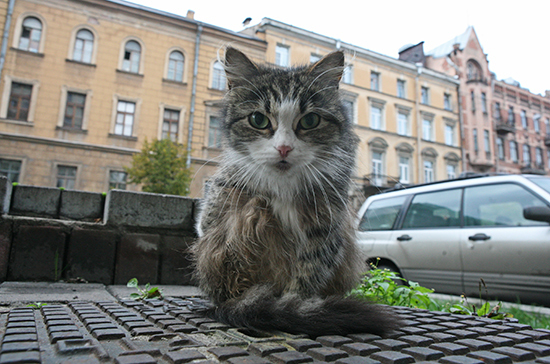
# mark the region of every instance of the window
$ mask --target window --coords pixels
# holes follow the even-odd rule
[[[487,155],[487,157],[489,157],[491,152],[490,143],[490,137],[489,132],[488,130],[484,130],[484,149]]]
[[[447,179],[455,179],[456,177],[456,167],[455,165],[447,164],[446,168],[447,172]]]
[[[528,126],[527,121],[526,111],[525,110],[521,110],[520,112],[520,116],[521,122],[523,129],[527,129]]]
[[[355,105],[354,101],[346,99],[344,99],[343,102],[344,107],[346,111],[348,114],[349,120],[354,123],[356,122],[355,117]]]
[[[109,189],[113,189],[126,190],[127,182],[127,173],[120,171],[110,171],[109,174]]]
[[[132,40],[127,42],[124,49],[124,53],[122,65],[122,70],[127,72],[134,73],[139,73],[141,52],[141,47],[139,43]]]
[[[446,124],[445,127],[445,144],[448,145],[453,146],[455,143],[455,135],[454,126],[452,125]]]
[[[214,89],[221,90],[225,90],[226,86],[226,77],[224,69],[222,64],[218,61],[217,61],[213,64],[212,83],[212,88]]]
[[[57,168],[57,173],[56,180],[57,178],[56,186],[57,188],[73,189],[75,188],[77,169],[77,167],[70,166],[58,165]]]
[[[39,52],[40,44],[42,33],[42,24],[40,20],[34,17],[27,17],[22,24],[21,35],[20,35],[18,48],[27,51],[37,53]]]
[[[540,124],[540,115],[536,114],[533,118],[534,129],[537,134],[540,133],[541,129]]]
[[[434,132],[433,129],[433,121],[429,119],[424,118],[422,124],[422,132],[423,138],[424,140],[433,141]]]
[[[467,63],[467,79],[468,81],[475,80],[481,80],[481,68],[477,62],[473,60],[469,60]]]
[[[518,154],[517,143],[514,141],[510,141],[509,143],[510,153],[510,157],[513,162],[516,163],[518,162]]]
[[[451,95],[446,93],[444,95],[444,109],[447,110],[452,110],[452,106]]]
[[[382,186],[383,184],[383,159],[382,161],[383,156],[382,153],[378,152],[373,152],[372,155],[372,178],[371,183],[372,183],[376,186]]]
[[[217,117],[211,116],[209,122],[209,133],[208,146],[214,148],[221,148],[222,131],[221,130],[221,119]]]
[[[475,93],[472,89],[471,94],[471,111],[475,113],[476,109],[475,97]]]
[[[377,130],[382,130],[383,126],[382,115],[382,110],[380,107],[372,106],[371,104],[371,128]]]
[[[481,103],[482,111],[485,115],[487,112],[487,102],[486,93],[482,92],[481,95]]]
[[[478,138],[477,130],[475,127],[473,130],[473,135],[474,151],[477,153],[479,151]]]
[[[10,98],[8,107],[7,118],[14,120],[26,121],[28,120],[30,105],[32,90],[33,86],[32,85],[15,82],[11,82],[11,87]]]
[[[428,183],[434,181],[434,173],[433,162],[431,161],[424,161],[424,182]]]
[[[67,96],[63,126],[69,128],[81,129],[83,124],[85,103],[87,95],[73,92],[67,92]]]
[[[362,231],[390,230],[394,224],[401,208],[407,197],[395,197],[393,198],[384,199],[372,202],[363,216],[359,224],[359,230]]]
[[[275,64],[282,67],[288,67],[290,64],[289,49],[290,48],[285,46],[279,45],[276,46]]]
[[[406,98],[406,94],[405,81],[403,80],[397,80],[397,97],[402,98]]]
[[[184,64],[184,55],[179,51],[171,51],[169,58],[167,74],[167,79],[178,82],[183,82]]]
[[[82,29],[77,32],[75,41],[74,45],[73,56],[73,60],[80,62],[87,63],[91,63],[92,59],[94,36],[92,32],[86,29]]]
[[[136,105],[134,102],[120,101],[119,99],[117,106],[117,112],[115,121],[115,125],[114,134],[118,135],[127,136],[132,136],[133,132],[133,128],[135,115]]]
[[[169,139],[173,142],[178,142],[179,121],[180,117],[180,111],[178,110],[165,109],[163,117],[162,134],[162,139]]]
[[[515,123],[514,111],[513,106],[509,106],[508,115],[508,122],[512,125],[516,124]]]
[[[321,58],[321,56],[312,53],[311,55],[310,53],[310,63],[314,63],[320,60]]]
[[[6,177],[10,183],[19,182],[20,175],[21,171],[21,166],[22,162],[18,160],[0,159],[0,175]]]
[[[343,73],[342,82],[348,84],[353,84],[353,66],[351,65],[347,65],[344,69]]]
[[[524,144],[523,147],[523,161],[525,165],[530,165],[531,161],[530,147],[526,144]]]
[[[504,147],[504,142],[503,138],[499,137],[498,137],[496,141],[497,145],[497,151],[499,160],[504,160],[505,156]]]
[[[494,108],[495,116],[494,116],[497,121],[500,121],[502,116],[501,115],[501,109],[499,101],[494,104]]]
[[[421,87],[421,103],[424,104],[428,105],[430,104],[429,89],[430,88],[425,87]]]
[[[405,184],[411,183],[410,182],[410,158],[401,156],[399,158],[399,182]]]
[[[469,187],[465,189],[464,200],[464,226],[518,226],[549,225],[545,222],[537,222],[532,220],[528,220],[523,217],[523,208],[530,206],[545,206],[544,202],[520,186],[511,183],[493,185]]]
[[[414,197],[408,210],[403,223],[403,229],[420,228],[455,227],[460,225],[460,215],[461,195],[462,193],[460,189],[453,189],[455,190],[441,191],[419,194]]]
[[[408,114],[405,114],[401,112],[398,112],[398,129],[397,131],[399,135],[409,135],[409,129]]]
[[[535,159],[536,165],[536,167],[542,169],[544,168],[543,160],[542,149],[539,147],[538,146],[535,150],[536,154],[535,153],[536,161]]]
[[[370,88],[375,91],[380,91],[380,74],[376,72],[371,72],[370,77]]]

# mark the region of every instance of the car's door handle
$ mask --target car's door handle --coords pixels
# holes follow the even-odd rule
[[[409,235],[405,234],[396,238],[398,239],[396,240],[401,241],[407,241],[412,240],[412,237]]]
[[[489,240],[491,237],[483,233],[478,233],[476,234],[468,237],[469,240],[476,241],[483,240],[481,241]]]

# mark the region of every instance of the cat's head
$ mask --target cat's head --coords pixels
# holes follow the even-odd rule
[[[224,62],[228,83],[228,90],[225,99],[223,130],[226,161],[239,169],[242,176],[250,181],[248,187],[274,189],[291,188],[290,184],[314,183],[334,174],[334,178],[349,177],[355,162],[355,152],[358,141],[338,91],[339,84],[344,68],[344,52],[333,52],[312,65],[286,69],[270,66],[255,64],[243,53],[233,48],[227,48]]]

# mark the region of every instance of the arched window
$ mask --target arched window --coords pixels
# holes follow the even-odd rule
[[[86,29],[82,29],[77,32],[75,41],[74,45],[73,56],[73,60],[85,63],[91,63],[93,50],[94,36],[92,32]]]
[[[167,77],[167,79],[179,82],[183,82],[184,62],[184,55],[179,51],[172,51],[170,54],[169,59]]]
[[[141,47],[139,43],[135,41],[131,40],[125,44],[122,66],[122,70],[128,72],[135,73],[139,73],[140,60],[141,54]]]
[[[18,48],[26,51],[38,53],[39,49],[42,32],[42,24],[40,20],[35,17],[28,17],[24,19],[22,24],[21,35],[20,35]]]
[[[467,80],[482,80],[482,73],[481,68],[478,63],[474,60],[469,60],[467,63]]]
[[[213,66],[212,83],[212,88],[220,90],[225,90],[226,86],[226,78],[224,69],[222,64],[218,61],[216,61]]]

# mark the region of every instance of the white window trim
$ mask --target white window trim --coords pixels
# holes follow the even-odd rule
[[[4,85],[0,108],[0,118],[7,119],[7,117],[9,102],[13,82],[27,84],[32,85],[31,97],[30,101],[29,110],[27,121],[13,120],[9,120],[12,122],[24,125],[33,125],[35,118],[36,107],[38,98],[38,94],[40,86],[40,80],[30,80],[9,75],[5,75],[4,80],[5,80]]]
[[[73,29],[70,39],[70,42],[68,50],[67,59],[76,62],[86,64],[94,65],[96,64],[98,44],[99,37],[97,32],[93,28],[88,25],[79,25]],[[87,30],[92,33],[94,38],[93,43],[92,55],[91,58],[90,63],[83,62],[74,60],[73,57],[74,53],[74,49],[77,33],[81,30]]]
[[[122,172],[126,173],[128,178],[128,175],[126,171],[124,171],[124,169],[125,168],[108,166],[104,169],[106,169],[106,174],[105,181],[106,181],[104,189],[105,191],[109,191],[111,189],[109,188],[110,182],[110,173],[113,172]],[[126,185],[126,191],[132,190],[129,188],[130,184],[127,178]]]
[[[289,67],[291,64],[291,47],[283,44],[278,43],[276,44],[275,53],[275,65],[282,67]],[[277,49],[280,48],[286,48],[287,50],[287,55],[286,64],[284,65],[279,65],[277,62]]]
[[[214,64],[215,66],[216,62],[220,62],[223,66],[223,62],[217,58],[211,61],[210,68],[209,77],[208,88],[211,90],[216,90],[221,92],[225,92],[227,89],[227,75],[226,78],[226,84],[224,89],[215,88],[213,87],[214,77]]]
[[[75,185],[73,190],[80,190],[80,184],[81,176],[80,178],[82,167],[82,163],[71,161],[61,161],[57,160],[52,162],[51,181],[51,186],[56,187],[57,182],[57,178],[58,166],[76,167]]]
[[[407,80],[403,78],[399,77],[401,78],[397,78],[396,83],[396,96],[401,99],[407,99]],[[404,95],[402,97],[398,95],[398,85],[399,81],[403,82],[404,86],[403,91]]]
[[[21,162],[21,167],[19,175],[19,184],[24,184],[25,173],[27,161],[28,158],[23,156],[16,156],[8,154],[0,154],[0,159],[12,160]]]
[[[184,141],[184,124],[186,112],[186,109],[184,105],[175,106],[171,105],[167,105],[162,102],[159,106],[159,117],[157,137],[158,141],[162,139],[162,130],[164,119],[164,113],[165,109],[176,110],[180,112],[179,116],[178,125],[178,135],[177,142],[183,145]]]
[[[39,14],[35,12],[23,12],[17,19],[15,25],[14,34],[12,42],[12,47],[16,49],[20,49],[19,44],[22,28],[23,21],[28,17],[35,17],[40,20],[42,24],[41,37],[39,44],[39,49],[37,54],[42,54],[44,53],[46,33],[47,33],[47,24],[45,18]]]
[[[369,106],[369,125],[373,130],[377,130],[384,131],[386,130],[386,114],[385,107],[386,101],[379,99],[368,96]],[[375,108],[379,108],[381,111],[381,122],[380,129],[376,129],[372,128],[372,110],[373,106]]]
[[[92,97],[93,93],[91,89],[85,90],[67,86],[63,84],[61,91],[61,97],[60,101],[59,114],[57,123],[57,127],[62,128],[64,125],[64,119],[66,106],[67,96],[69,92],[73,92],[82,94],[86,94],[85,104],[83,112],[83,117],[82,126],[81,130],[84,131],[88,130],[89,116],[90,114]]]
[[[139,125],[140,112],[142,100],[138,98],[133,98],[119,95],[115,94],[113,97],[113,102],[111,119],[110,134],[112,136],[126,138],[137,138],[138,134],[137,130]],[[135,110],[131,136],[127,136],[116,134],[115,133],[116,120],[118,103],[119,101],[130,102],[135,102]]]
[[[130,74],[140,75],[144,75],[145,46],[143,42],[138,38],[134,36],[128,36],[121,41],[119,54],[118,67],[118,71]],[[139,44],[141,49],[140,56],[139,68],[137,73],[125,71],[123,69],[123,64],[126,44],[130,41],[134,41]]]
[[[357,113],[358,115],[357,100],[357,96],[355,95],[350,95],[352,94],[347,95],[343,92],[342,91],[342,96],[343,100],[344,100],[351,103],[352,105],[352,115],[353,119],[351,121],[354,125],[358,124],[358,120]]]
[[[188,75],[187,69],[188,64],[187,59],[188,61],[188,56],[184,49],[176,46],[169,49],[166,54],[165,60],[165,64],[163,78],[168,81],[175,82],[187,83]],[[182,53],[184,58],[184,62],[183,73],[182,81],[177,81],[169,79],[168,78],[168,70],[169,68],[170,54],[175,51],[178,51]]]

